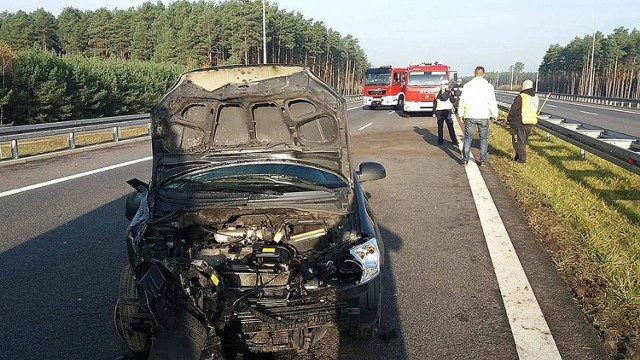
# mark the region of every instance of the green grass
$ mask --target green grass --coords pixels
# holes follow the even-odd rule
[[[521,205],[530,224],[534,228],[566,282],[582,302],[584,310],[602,334],[605,346],[612,356],[623,356],[640,360],[640,177],[588,153],[586,160],[581,160],[578,148],[557,138],[546,141],[543,130],[535,130],[529,139],[527,165],[514,164],[511,160],[514,154],[508,129],[493,125],[490,141],[491,162],[493,167]]]
[[[23,157],[46,153],[56,151],[67,149],[67,135],[59,135],[39,139],[18,141],[19,156]],[[76,147],[88,146],[112,141],[112,134],[110,130],[96,132],[76,133],[75,137]],[[121,128],[120,133],[120,140],[127,139],[143,136],[147,134],[147,125],[139,126],[125,128]],[[6,159],[11,157],[10,143],[5,143],[0,145],[0,159]]]

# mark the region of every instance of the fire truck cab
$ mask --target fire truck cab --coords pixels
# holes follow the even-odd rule
[[[401,110],[404,102],[404,96],[401,91],[404,85],[404,79],[406,68],[394,68],[390,66],[382,66],[384,67],[370,68],[365,71],[363,91],[363,105],[370,109],[374,109],[379,106],[392,106]]]
[[[434,101],[441,84],[450,84],[452,73],[448,65],[436,63],[423,63],[410,65],[406,70],[405,75],[406,79],[404,84],[403,91],[405,98],[402,110],[406,113],[421,112],[430,112],[434,111]]]

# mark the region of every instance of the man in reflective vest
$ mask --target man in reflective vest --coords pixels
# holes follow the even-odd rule
[[[512,144],[515,151],[514,161],[521,163],[526,163],[526,146],[528,139],[530,133],[537,123],[537,116],[539,100],[533,88],[533,82],[530,80],[525,80],[522,85],[522,90],[514,100],[507,116],[507,120],[511,128]]]

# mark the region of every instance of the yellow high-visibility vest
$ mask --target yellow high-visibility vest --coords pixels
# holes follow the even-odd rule
[[[522,118],[522,123],[526,125],[533,125],[537,124],[537,114],[539,102],[539,99],[537,95],[531,96],[525,93],[520,94],[522,101],[522,110],[521,114]]]

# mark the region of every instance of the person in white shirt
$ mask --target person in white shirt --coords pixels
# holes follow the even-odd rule
[[[480,158],[477,164],[484,165],[487,163],[488,150],[488,139],[489,121],[498,117],[498,110],[494,88],[489,82],[484,79],[485,70],[483,66],[478,66],[475,70],[473,79],[464,85],[458,109],[458,117],[464,121],[464,136],[462,156],[462,164],[465,165],[469,162],[469,156],[472,140],[477,125],[480,139]]]

